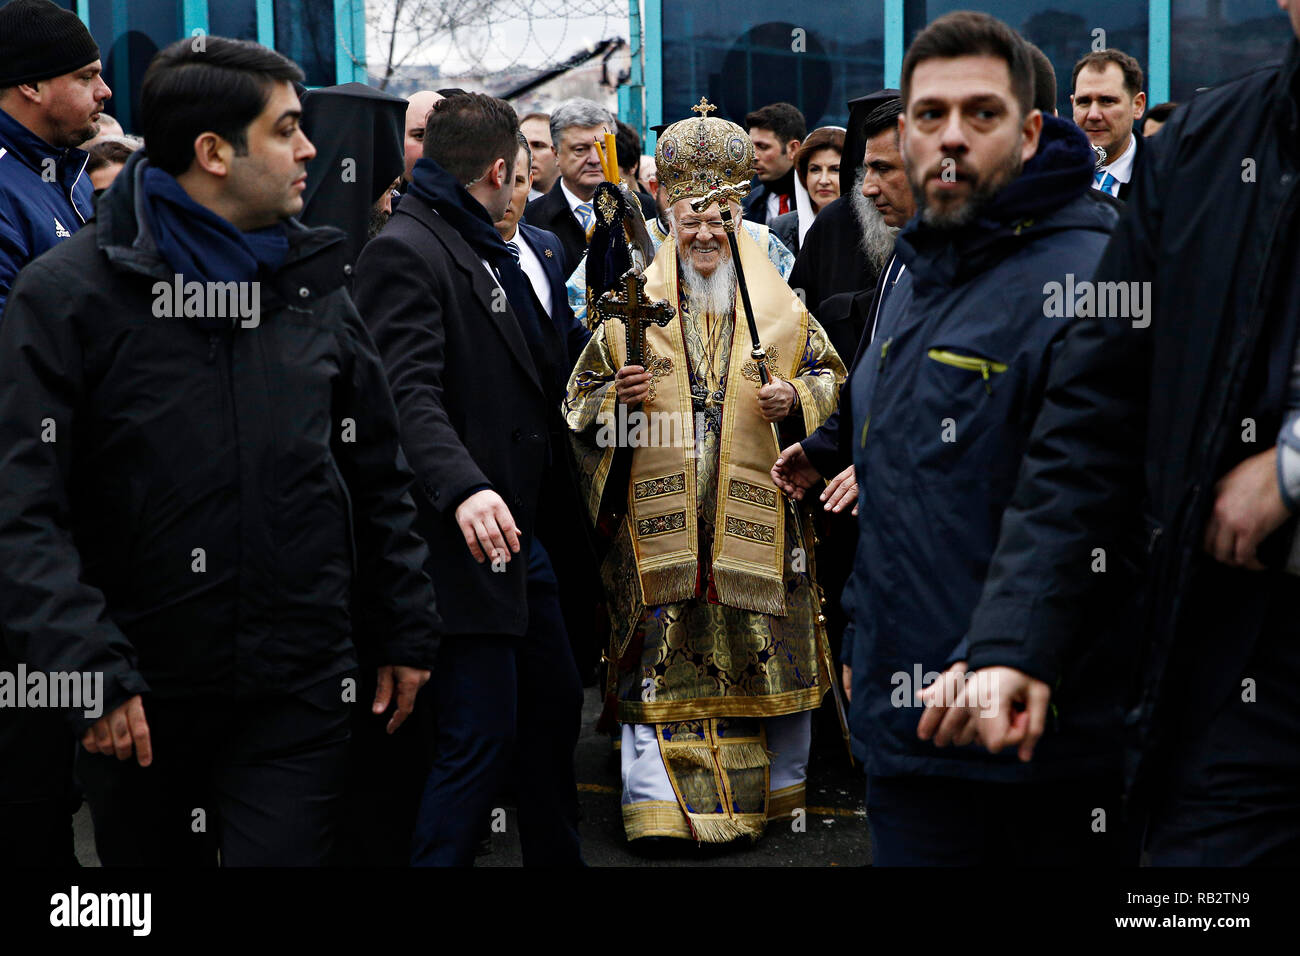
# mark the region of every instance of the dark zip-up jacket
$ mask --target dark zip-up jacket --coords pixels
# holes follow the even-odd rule
[[[86,152],[76,148],[56,149],[0,109],[0,314],[17,272],[30,261],[72,235],[92,216],[92,185],[84,170],[89,158]]]
[[[976,605],[1058,343],[1070,320],[1045,308],[1047,284],[1093,273],[1117,217],[1113,208],[1089,197],[1093,159],[1085,138],[1073,124],[1046,117],[1037,154],[976,222],[957,230],[936,230],[914,219],[899,236],[895,252],[906,268],[881,307],[873,340],[856,364],[851,386],[854,461],[859,482],[860,532],[849,604],[854,608],[853,689],[850,718],[854,747],[870,775],[935,775],[1010,782],[1042,776],[1082,775],[1120,766],[1120,713],[1068,710],[1032,765],[1019,764],[1014,754],[991,755],[976,746],[940,749],[915,737],[921,712],[912,696],[956,658]]]
[[[373,627],[355,639],[370,644],[376,663],[431,667],[440,627],[408,487],[413,478],[400,453],[396,413],[376,349],[343,287],[345,271],[341,233],[287,222],[290,250],[282,267],[262,277],[260,325],[207,331],[194,319],[161,317],[157,291],[174,283],[143,222],[137,193],[145,156],[137,153],[102,199],[97,220],[23,270],[14,286],[0,334],[0,617],[21,658],[44,671],[103,671],[106,712],[134,694],[149,691],[161,698],[290,694],[356,666],[350,605],[354,600]]]
[[[1293,41],[1287,58],[1199,96],[1179,109],[1159,135],[1150,139],[1127,208],[1097,272],[1098,281],[1149,283],[1150,323],[1092,319],[1076,322],[1060,353],[970,637],[970,666],[1008,665],[1053,684],[1075,658],[1096,651],[1096,634],[1082,624],[1080,610],[1097,602],[1099,579],[1078,571],[1096,546],[1114,550],[1138,536],[1146,543],[1144,665],[1128,717],[1135,734],[1128,767],[1130,783],[1158,779],[1165,743],[1195,740],[1238,683],[1282,576],[1278,571],[1254,573],[1221,565],[1202,553],[1202,540],[1217,481],[1242,460],[1270,448],[1280,427],[1300,299],[1297,265],[1300,248],[1300,44]],[[1266,563],[1276,564],[1295,522],[1287,522],[1259,551]]]

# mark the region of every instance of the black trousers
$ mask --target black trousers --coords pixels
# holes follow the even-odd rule
[[[69,727],[57,711],[0,708],[0,871],[18,867],[53,867],[76,866],[72,818],[82,799],[74,784],[73,769],[77,744]]]
[[[565,632],[554,579],[545,551],[534,541],[531,548],[528,580],[529,626],[524,637],[497,635],[448,635],[443,638],[432,682],[437,722],[436,753],[424,792],[411,851],[412,866],[472,866],[478,844],[507,784],[514,786],[524,865],[580,865],[574,751],[581,723],[582,687]]]
[[[377,681],[378,665],[371,661],[362,662],[357,703],[352,710],[348,783],[345,789],[341,865],[403,867],[409,866],[413,829],[433,757],[435,734],[432,687],[427,685],[418,693],[413,711],[395,733],[388,734],[386,728],[395,707],[378,716],[371,713]]]
[[[1185,742],[1174,762],[1170,796],[1153,812],[1146,838],[1153,866],[1300,866],[1300,626],[1295,619],[1300,595],[1300,581],[1287,580],[1276,595],[1249,663],[1236,681],[1226,705],[1214,716],[1203,736]],[[1242,684],[1248,678],[1253,681],[1253,696]],[[1225,640],[1241,639],[1239,635],[1224,635]]]
[[[91,808],[97,851],[105,866],[216,866],[219,857],[222,866],[319,866],[334,863],[346,766],[350,707],[362,705],[345,702],[343,680],[354,672],[333,677],[295,695],[253,701],[223,700],[144,700],[153,748],[153,764],[142,769],[135,760],[81,752],[76,767]]]
[[[944,777],[872,777],[867,786],[867,808],[874,866],[1137,866],[1137,847],[1122,819],[1119,774],[1112,779],[1041,783],[999,783]]]

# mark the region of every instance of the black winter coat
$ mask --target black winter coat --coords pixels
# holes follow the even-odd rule
[[[1300,227],[1300,44],[1293,42],[1286,63],[1259,69],[1185,103],[1146,148],[1128,204],[1098,269],[1097,281],[1150,283],[1146,319],[1098,318],[1074,322],[1054,365],[1019,482],[970,632],[970,666],[1009,665],[1054,684],[1067,665],[1093,649],[1100,635],[1081,624],[1106,576],[1088,572],[1095,548],[1123,556],[1135,539],[1146,545],[1144,667],[1128,720],[1136,733],[1129,780],[1156,779],[1164,742],[1194,740],[1238,684],[1272,597],[1285,582],[1277,570],[1255,573],[1223,566],[1202,553],[1202,540],[1217,481],[1242,460],[1272,447],[1281,423],[1300,298],[1296,267]],[[1295,522],[1289,522],[1261,547],[1260,558],[1276,565]],[[1256,441],[1244,441],[1246,418],[1255,420]],[[1099,685],[1096,695],[1118,694],[1123,688]]]
[[[0,326],[0,615],[17,656],[46,671],[104,671],[104,713],[141,691],[168,698],[289,694],[357,666],[349,607],[355,599],[376,629],[355,636],[379,663],[429,667],[436,657],[439,624],[408,488],[412,477],[399,450],[396,413],[377,352],[346,292],[342,234],[287,221],[291,249],[281,269],[262,279],[260,325],[205,331],[194,318],[157,318],[155,285],[174,280],[137,216],[135,202],[144,156],[137,153],[101,200],[96,220],[20,272]]]
[[[544,388],[515,314],[477,254],[446,220],[409,194],[381,234],[366,246],[356,266],[355,301],[383,355],[400,417],[402,444],[420,482],[418,529],[430,545],[430,567],[447,633],[523,635],[527,627],[526,578],[529,545],[535,535],[538,504],[547,470],[550,420],[558,420],[559,399],[552,384]],[[453,517],[457,506],[474,490],[489,486],[502,497],[521,531],[521,550],[500,572],[475,562]],[[553,324],[542,321],[543,330],[562,352]]]

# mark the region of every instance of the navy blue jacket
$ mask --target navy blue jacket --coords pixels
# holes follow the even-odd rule
[[[1119,714],[1083,715],[1077,728],[1052,727],[1031,764],[1020,764],[1012,752],[994,756],[977,747],[939,749],[915,736],[921,710],[913,705],[915,691],[962,654],[959,647],[976,606],[1059,340],[1071,320],[1045,314],[1046,284],[1092,275],[1117,217],[1113,208],[1089,197],[1094,154],[1074,124],[1046,117],[1037,155],[972,225],[956,230],[938,231],[914,219],[899,236],[895,251],[907,267],[881,309],[874,337],[851,379],[853,447],[860,489],[860,537],[849,604],[854,607],[853,689],[850,719],[855,751],[871,775],[921,774],[1010,781],[1079,772],[1119,763]]]
[[[84,172],[89,155],[78,148],[56,149],[0,109],[0,314],[16,275],[23,266],[78,230],[92,215],[92,184]],[[42,176],[48,168],[53,170],[52,180]]]
[[[566,349],[569,365],[565,372],[571,371],[591,335],[590,330],[577,320],[569,303],[566,285],[564,247],[557,235],[547,230],[520,221],[517,227],[520,235],[539,258],[548,277],[552,301],[550,317]]]

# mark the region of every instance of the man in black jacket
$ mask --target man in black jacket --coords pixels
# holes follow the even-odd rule
[[[1147,303],[1129,316],[1106,314],[1076,322],[1062,344],[969,639],[969,662],[997,691],[994,711],[965,726],[992,750],[1016,747],[1022,760],[1032,759],[1060,681],[1097,650],[1097,636],[1079,622],[1108,575],[1089,572],[1145,553],[1144,669],[1129,722],[1137,732],[1130,774],[1141,803],[1151,809],[1147,846],[1156,865],[1295,864],[1300,861],[1300,700],[1295,693],[1300,661],[1293,614],[1300,592],[1288,552],[1293,539],[1295,411],[1300,405],[1296,355],[1300,289],[1295,270],[1300,225],[1300,43],[1293,41],[1283,65],[1267,65],[1181,105],[1159,136],[1151,139],[1131,198],[1095,277]],[[1087,688],[1097,706],[1113,706],[1128,696],[1119,677]],[[1280,1],[1300,38],[1300,2]]]
[[[754,145],[756,173],[749,193],[743,202],[744,218],[760,224],[768,224],[779,215],[796,210],[800,193],[804,204],[809,202],[806,191],[798,178],[794,163],[800,144],[807,134],[806,122],[802,112],[792,104],[781,102],[767,105],[748,114],[744,124]]]
[[[423,158],[414,165],[410,190],[382,233],[367,246],[358,263],[356,299],[385,360],[399,412],[403,446],[420,482],[420,530],[430,545],[430,567],[446,629],[434,689],[439,738],[411,852],[416,865],[469,865],[513,769],[525,864],[580,864],[573,757],[581,716],[581,687],[565,633],[549,556],[539,540],[539,525],[556,499],[547,484],[565,457],[558,411],[571,358],[524,272],[493,225],[504,216],[514,184],[517,120],[508,103],[480,94],[457,94],[438,102],[428,119]]]
[[[434,660],[439,625],[399,445],[396,416],[378,355],[346,293],[342,236],[296,223],[311,145],[298,128],[297,66],[258,44],[208,37],[203,51],[182,40],[157,55],[141,86],[142,126],[150,148],[132,157],[93,223],[19,273],[0,333],[0,614],[31,670],[88,674],[101,689],[90,707],[69,712],[83,738],[78,770],[90,801],[99,855],[106,864],[198,864],[265,864],[318,865],[331,861],[338,824],[350,704],[357,700],[350,599],[371,608],[376,629],[356,638],[374,644],[381,673],[373,710],[386,710],[397,684],[397,708],[388,729],[401,725]]]

